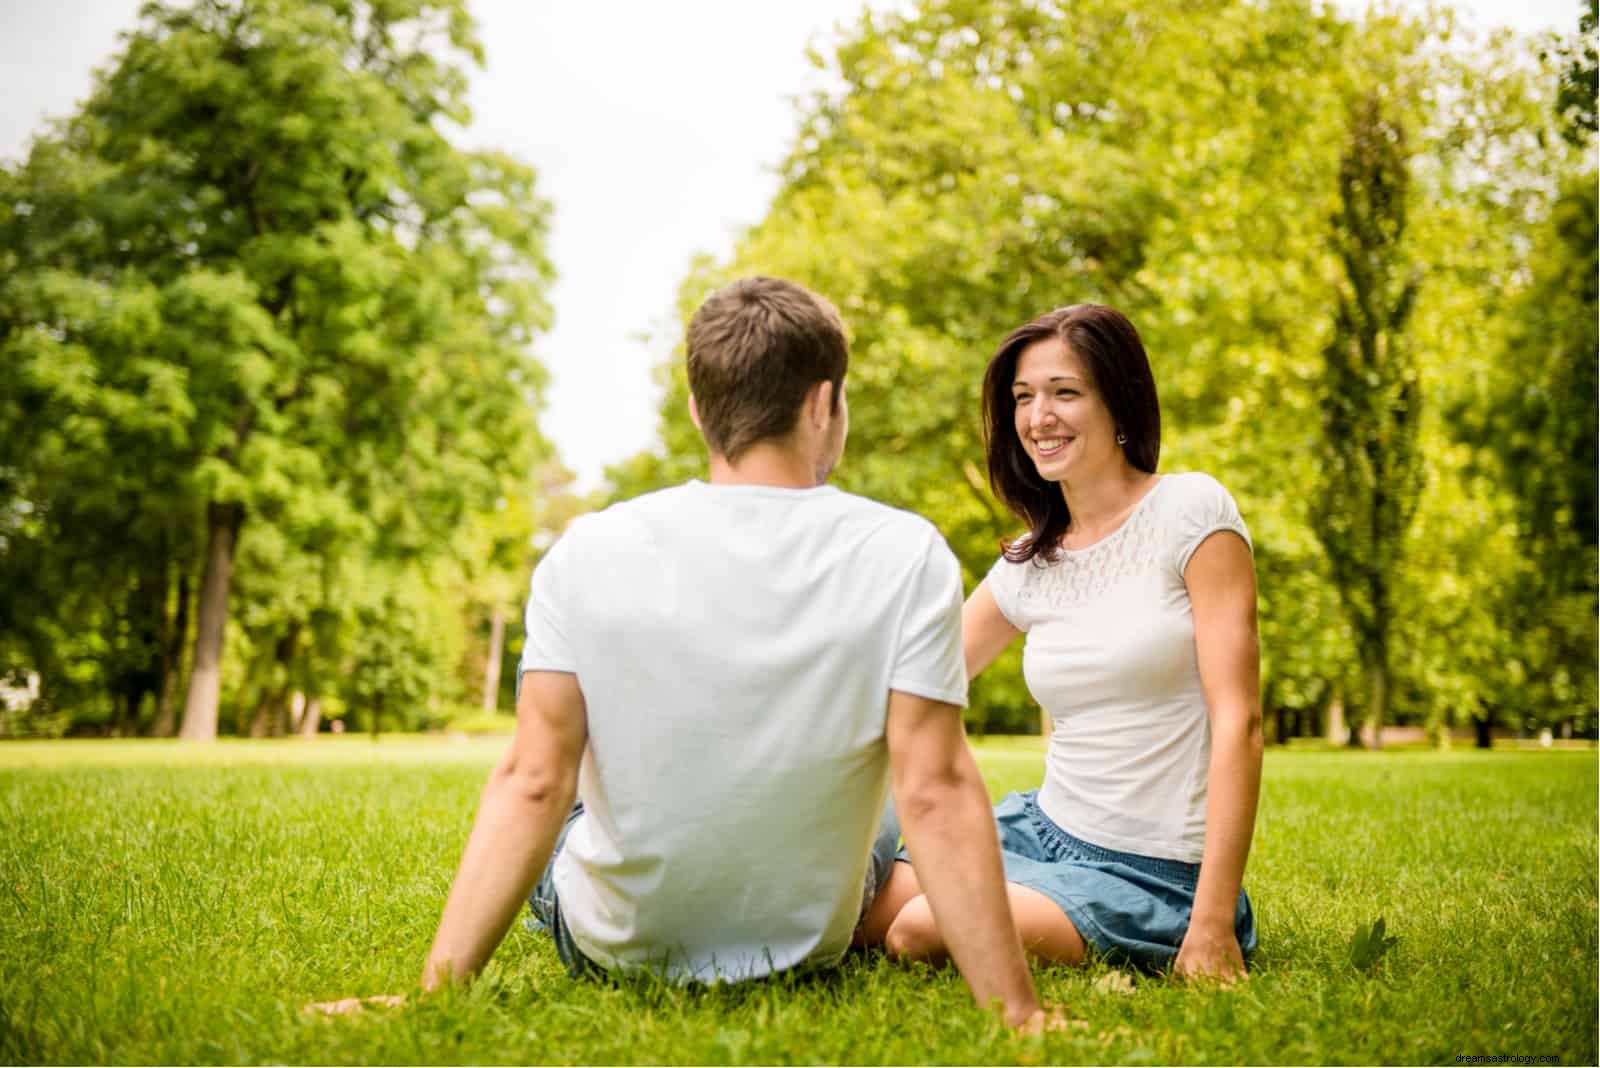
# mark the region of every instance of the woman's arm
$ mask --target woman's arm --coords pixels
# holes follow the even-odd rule
[[[1001,612],[985,580],[977,587],[964,604],[962,614],[963,649],[968,681],[976,678],[1021,632],[1010,623]]]
[[[1192,555],[1184,575],[1192,606],[1200,677],[1209,712],[1211,736],[1205,845],[1190,926],[1173,967],[1178,974],[1211,976],[1227,980],[1244,974],[1243,962],[1234,927],[1236,904],[1252,839],[1261,778],[1262,745],[1255,575],[1250,550],[1242,538],[1223,530],[1206,539]]]

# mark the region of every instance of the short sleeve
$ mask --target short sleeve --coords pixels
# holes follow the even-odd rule
[[[990,593],[1001,613],[1009,623],[1019,631],[1026,632],[1030,625],[1022,611],[1021,592],[1029,568],[1034,566],[1031,560],[1020,563],[1010,561],[1002,554],[990,569],[985,579]]]
[[[1253,548],[1248,530],[1232,497],[1222,485],[1206,474],[1181,476],[1192,481],[1180,499],[1180,510],[1172,527],[1177,533],[1175,563],[1177,575],[1181,579],[1193,554],[1210,535],[1219,531],[1232,531]]]
[[[959,563],[941,537],[930,531],[929,540],[910,576],[890,681],[890,689],[963,707],[968,703],[961,626],[962,590]]]
[[[518,674],[539,670],[576,672],[576,664],[566,627],[570,621],[570,608],[565,601],[564,594],[572,534],[570,529],[549,551],[535,567],[525,612],[525,636]]]

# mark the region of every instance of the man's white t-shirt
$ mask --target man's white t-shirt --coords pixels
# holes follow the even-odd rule
[[[586,699],[589,741],[580,768],[579,795],[585,807],[556,862],[553,878],[573,941],[594,962],[624,969],[652,967],[675,979],[739,981],[807,963],[830,964],[843,955],[859,917],[868,855],[887,791],[886,709],[890,689],[964,706],[967,692],[960,633],[961,583],[958,564],[937,530],[923,518],[827,487],[793,489],[691,482],[576,519],[534,571],[520,669],[573,672]]]

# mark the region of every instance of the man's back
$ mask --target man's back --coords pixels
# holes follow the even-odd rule
[[[959,705],[965,701],[958,619],[961,592],[958,565],[933,527],[918,517],[825,487],[802,489],[690,482],[578,520],[535,572],[522,669],[575,672],[587,705],[589,738],[579,781],[585,811],[556,862],[555,877],[564,916],[580,949],[602,964],[659,966],[675,977],[740,979],[842,954],[858,917],[868,850],[886,792],[885,707],[891,688]]]

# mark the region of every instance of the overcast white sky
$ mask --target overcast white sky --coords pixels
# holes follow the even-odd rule
[[[794,131],[793,99],[817,84],[804,56],[808,42],[825,42],[840,23],[854,20],[864,0],[703,0],[538,3],[531,0],[470,0],[487,48],[487,68],[474,77],[472,143],[504,149],[538,168],[541,192],[556,206],[551,253],[559,275],[553,294],[557,325],[535,345],[553,380],[542,423],[585,490],[598,485],[603,468],[654,443],[657,400],[650,371],[669,351],[677,333],[671,317],[677,286],[696,251],[727,254],[739,229],[758,221],[777,185],[774,171]],[[0,157],[18,159],[45,118],[67,114],[90,88],[90,72],[118,50],[117,34],[135,25],[140,0],[0,0]],[[1580,0],[1460,0],[1454,6],[1482,25],[1505,25],[1526,31],[1575,28]],[[906,7],[904,0],[873,0],[873,8]]]

